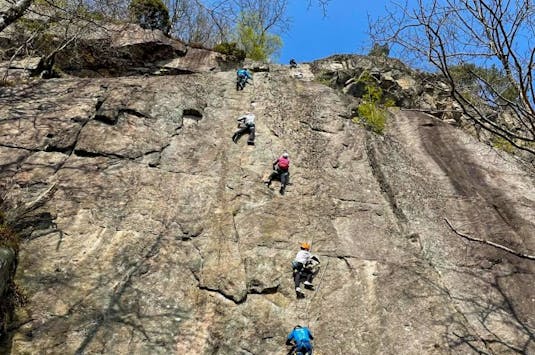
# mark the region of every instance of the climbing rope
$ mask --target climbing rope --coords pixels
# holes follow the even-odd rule
[[[327,263],[326,263],[324,268],[322,268],[321,274],[317,284],[317,287],[314,287],[314,292],[313,290],[312,296],[305,301],[305,306],[303,310],[304,311],[299,314],[298,313],[298,317],[304,321],[306,326],[309,327],[310,317],[309,310],[312,302],[321,287],[322,282],[328,266],[329,264],[329,259],[327,259]],[[314,235],[310,243],[312,250],[312,246],[314,242]]]
[[[322,284],[323,278],[326,272],[327,268],[329,264],[329,259],[327,259],[327,262],[325,266],[322,271],[320,278],[317,284],[317,287],[314,288],[314,291],[312,295],[307,301],[307,303],[305,307],[305,314],[306,326],[309,327],[310,317],[309,311],[312,301],[315,297],[319,290]]]

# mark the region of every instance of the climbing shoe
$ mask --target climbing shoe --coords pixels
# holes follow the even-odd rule
[[[284,191],[285,192],[283,188],[282,187],[279,191],[280,194],[283,195],[284,195]]]
[[[304,282],[304,287],[307,289],[313,289],[314,287],[315,286],[311,283],[307,281]]]

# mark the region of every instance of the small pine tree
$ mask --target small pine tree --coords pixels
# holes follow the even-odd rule
[[[143,28],[150,29],[158,29],[167,34],[170,29],[170,23],[168,10],[162,0],[132,0],[129,6],[130,17]]]

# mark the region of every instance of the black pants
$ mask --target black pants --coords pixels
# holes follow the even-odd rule
[[[247,78],[245,77],[238,77],[237,79],[236,88],[239,92],[239,90],[243,90],[247,82]]]
[[[288,170],[284,171],[284,170],[277,169],[272,172],[269,178],[269,181],[276,180],[280,180],[281,184],[281,189],[284,189],[289,182],[289,172]]]
[[[296,288],[300,286],[301,282],[308,281],[308,282],[312,283],[313,278],[315,275],[312,271],[312,270],[305,268],[302,263],[296,263],[295,262],[293,271],[294,273],[294,283]]]
[[[232,138],[234,142],[238,141],[242,135],[248,133],[249,135],[247,143],[253,145],[254,145],[255,133],[255,126],[253,125],[245,125],[235,132]]]

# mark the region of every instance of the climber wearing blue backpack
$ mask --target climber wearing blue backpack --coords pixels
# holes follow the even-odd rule
[[[241,68],[237,70],[237,77],[236,88],[239,92],[239,90],[243,90],[245,86],[249,79],[252,80],[252,76],[247,69]]]
[[[292,345],[293,347],[289,353],[299,355],[312,355],[312,345],[310,341],[314,339],[312,334],[308,328],[297,325],[293,329],[288,336],[286,341],[286,345]]]

